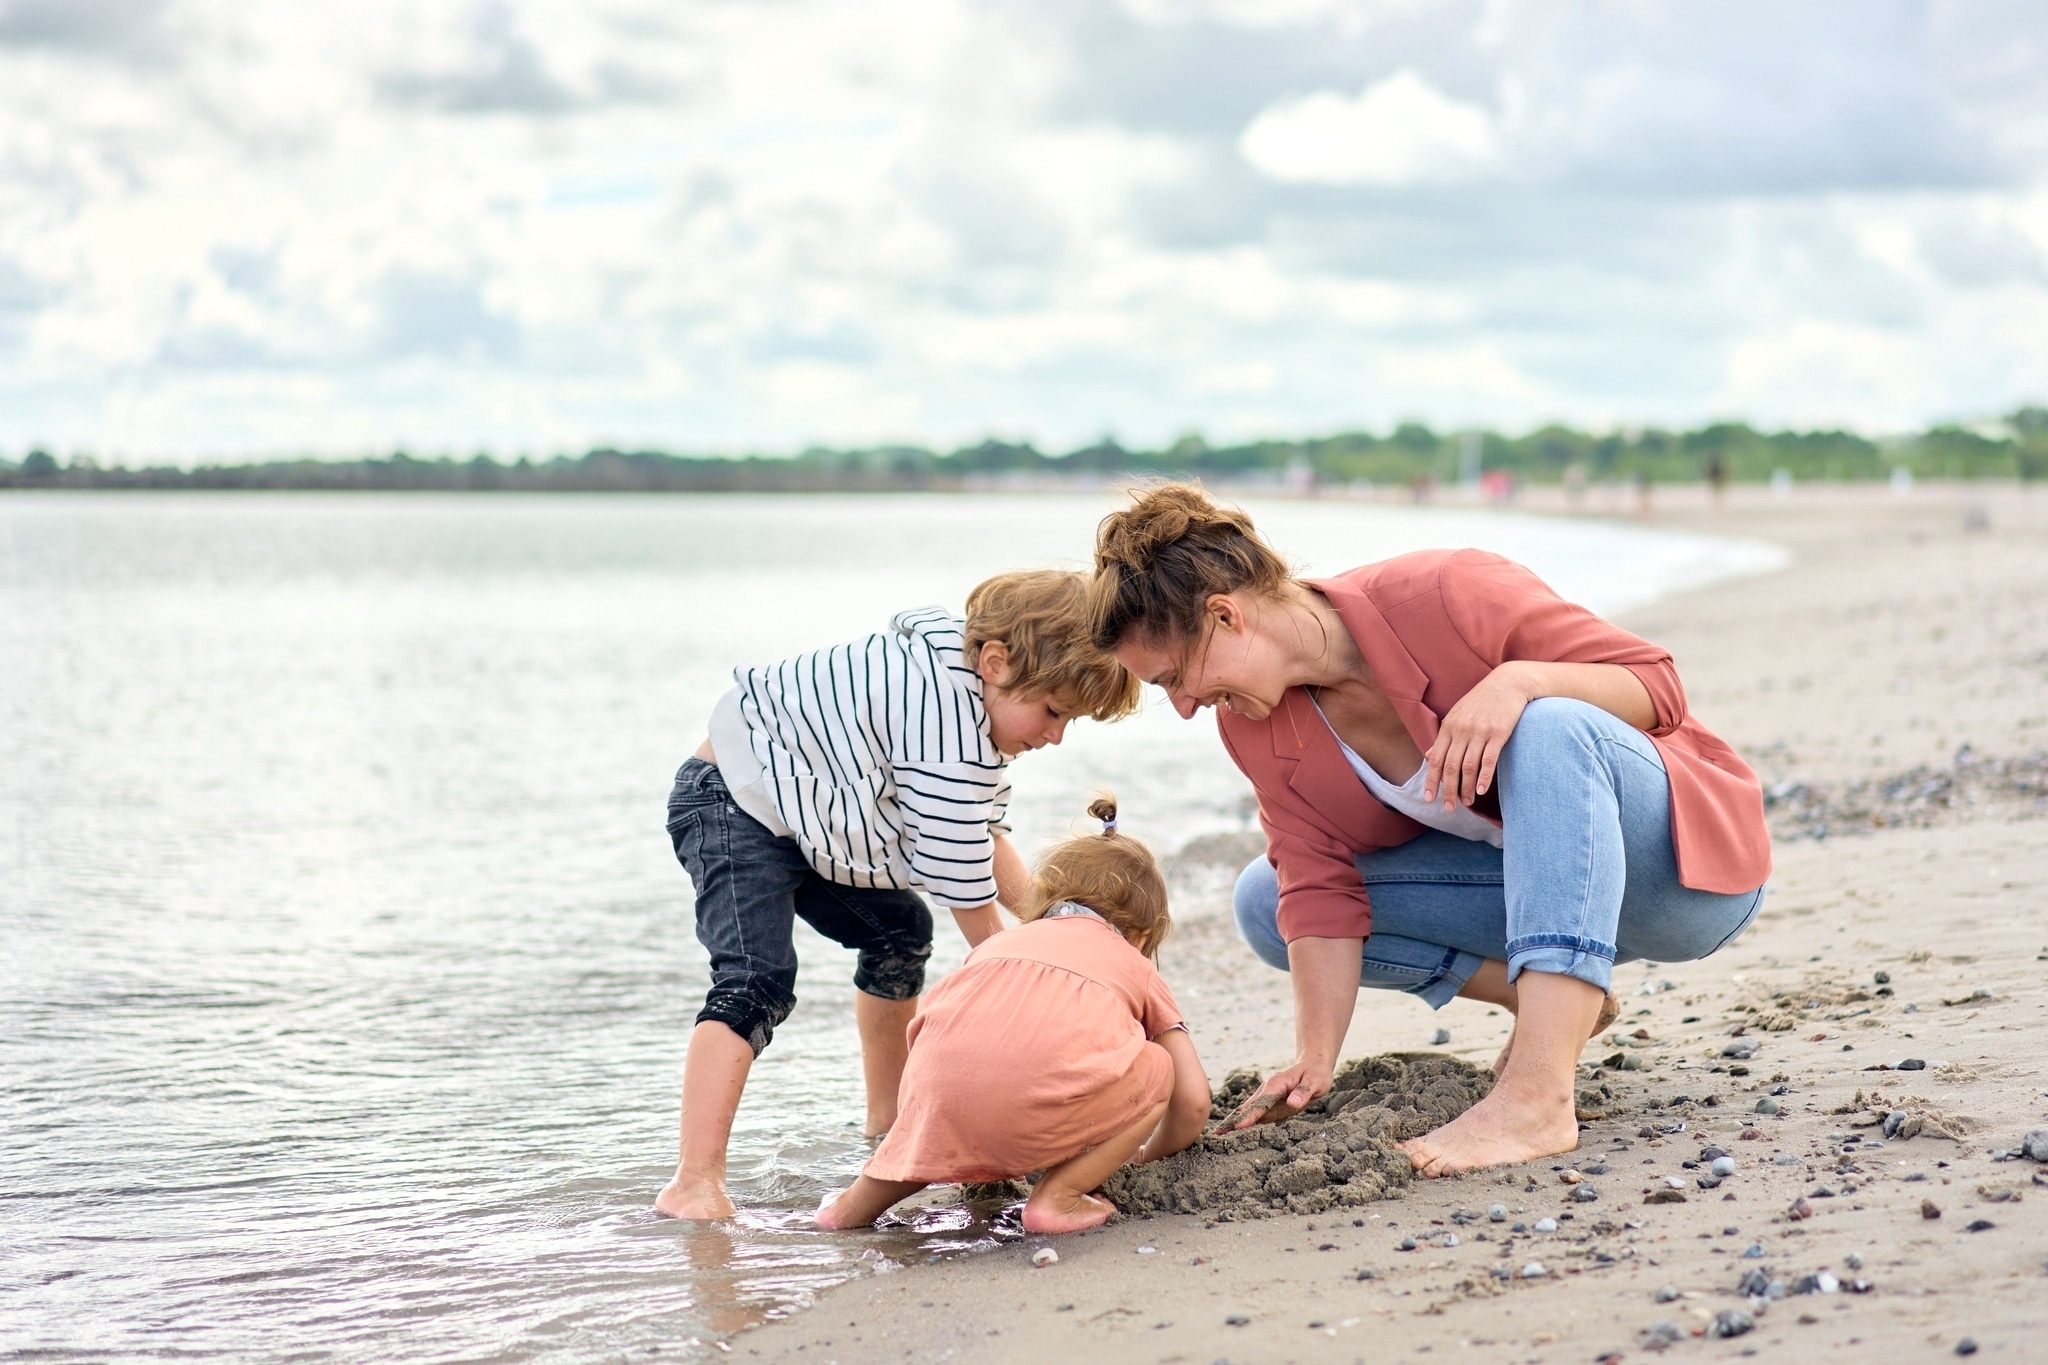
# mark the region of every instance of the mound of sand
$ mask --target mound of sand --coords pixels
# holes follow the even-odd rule
[[[1385,1055],[1352,1061],[1339,1070],[1332,1091],[1289,1120],[1236,1133],[1207,1135],[1185,1151],[1160,1162],[1120,1170],[1104,1185],[1104,1193],[1124,1213],[1166,1212],[1203,1213],[1222,1221],[1268,1217],[1284,1213],[1317,1214],[1333,1208],[1355,1206],[1398,1195],[1411,1177],[1411,1161],[1395,1144],[1435,1129],[1463,1112],[1490,1090],[1492,1074],[1455,1058],[1426,1053]],[[1221,1120],[1259,1088],[1261,1076],[1241,1069],[1228,1076],[1212,1100],[1212,1120]]]

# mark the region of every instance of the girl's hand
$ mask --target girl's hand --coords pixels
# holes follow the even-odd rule
[[[1333,1074],[1329,1066],[1299,1060],[1293,1065],[1269,1077],[1255,1095],[1224,1121],[1220,1132],[1235,1132],[1258,1124],[1281,1122],[1297,1113],[1332,1088]]]
[[[1533,696],[1517,660],[1498,666],[1449,710],[1425,758],[1424,800],[1442,800],[1447,811],[1461,804],[1468,807],[1491,786],[1501,751]]]

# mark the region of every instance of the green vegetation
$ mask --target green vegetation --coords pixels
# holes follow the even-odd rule
[[[1156,450],[1129,450],[1109,439],[1060,455],[994,440],[944,453],[906,445],[847,450],[813,448],[792,456],[703,457],[600,449],[581,455],[506,464],[481,454],[469,460],[416,458],[406,453],[350,460],[299,459],[196,467],[111,468],[79,456],[64,464],[39,449],[17,463],[0,460],[0,488],[121,488],[610,491],[854,491],[999,487],[1136,474],[1190,475],[1221,483],[1245,482],[1406,485],[1424,477],[1446,483],[1459,477],[1465,437],[1407,422],[1383,436],[1354,431],[1321,438],[1212,446],[1192,435]],[[1782,468],[1800,481],[1878,480],[1901,466],[1920,478],[2048,478],[2048,409],[2030,405],[1993,424],[1937,426],[1916,435],[1876,440],[1843,431],[1763,432],[1741,423],[1718,423],[1683,433],[1651,429],[1596,435],[1552,424],[1516,437],[1480,433],[1481,466],[1532,482],[1556,482],[1575,464],[1592,480],[1645,476],[1654,482],[1697,481],[1718,463],[1733,480],[1763,480]]]

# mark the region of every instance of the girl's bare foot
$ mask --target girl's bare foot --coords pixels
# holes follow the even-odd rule
[[[1505,1079],[1484,1099],[1449,1124],[1400,1145],[1409,1154],[1414,1168],[1424,1176],[1437,1177],[1485,1167],[1538,1159],[1574,1150],[1578,1142],[1578,1129],[1570,1088],[1558,1093],[1532,1090]]]
[[[725,1218],[734,1215],[735,1209],[721,1180],[709,1177],[687,1176],[679,1172],[656,1198],[655,1208],[658,1213],[671,1218],[705,1220]]]
[[[1114,1205],[1103,1197],[1062,1188],[1047,1189],[1047,1180],[1042,1179],[1023,1209],[1022,1222],[1027,1233],[1053,1235],[1085,1230],[1105,1224],[1116,1212]]]
[[[815,1216],[816,1226],[826,1230],[843,1230],[871,1226],[879,1216],[900,1200],[926,1187],[924,1183],[881,1180],[862,1174],[848,1189],[829,1194]]]

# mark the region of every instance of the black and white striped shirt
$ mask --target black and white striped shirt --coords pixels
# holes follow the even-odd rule
[[[768,796],[814,868],[829,880],[848,886],[921,890],[949,909],[979,906],[994,900],[993,837],[1003,824],[1011,793],[1004,760],[991,739],[979,675],[963,659],[964,624],[940,607],[900,612],[887,632],[760,667],[735,669],[740,709]]]

